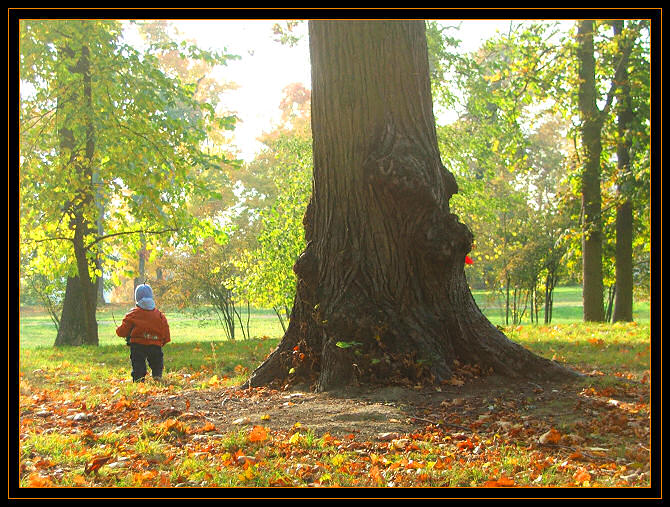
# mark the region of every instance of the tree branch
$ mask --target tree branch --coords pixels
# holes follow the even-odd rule
[[[146,234],[162,234],[170,232],[177,232],[181,229],[177,228],[169,228],[165,229],[156,231],[144,230],[126,231],[104,235],[97,238],[85,246],[85,250],[89,250],[92,246],[100,242],[113,237],[124,235],[141,233]]]

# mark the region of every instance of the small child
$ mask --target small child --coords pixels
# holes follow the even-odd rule
[[[121,325],[116,330],[116,334],[120,337],[130,337],[130,355],[132,370],[131,374],[134,382],[142,382],[147,372],[146,362],[148,361],[154,379],[161,381],[163,369],[163,355],[162,346],[170,341],[170,331],[165,315],[156,308],[151,287],[145,283],[137,286],[135,293],[136,306],[126,314]]]

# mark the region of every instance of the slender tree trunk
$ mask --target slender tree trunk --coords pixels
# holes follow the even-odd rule
[[[633,321],[633,210],[632,201],[630,197],[632,182],[630,162],[630,151],[632,142],[630,133],[633,117],[630,84],[628,76],[628,62],[631,49],[631,44],[623,33],[624,24],[623,20],[613,21],[614,35],[619,37],[618,44],[621,61],[616,70],[615,79],[619,87],[617,97],[617,169],[618,173],[617,196],[620,203],[617,207],[616,218],[615,274],[616,282],[616,289],[613,313],[613,321]]]
[[[608,293],[606,309],[605,314],[605,322],[611,322],[613,315],[613,308],[614,300],[617,290],[616,284],[613,284],[608,287]]]
[[[55,341],[54,346],[75,346],[84,345],[88,343],[87,333],[87,329],[84,321],[81,317],[81,310],[84,306],[82,295],[81,283],[77,277],[68,277],[58,333]]]
[[[78,148],[74,130],[67,120],[63,124],[68,126],[60,129],[60,148],[66,154],[70,154],[68,163],[74,167],[78,175],[78,187],[72,200],[67,206],[66,212],[70,217],[70,226],[74,233],[72,241],[78,276],[68,278],[60,325],[55,345],[79,345],[83,344],[98,345],[98,332],[96,319],[98,278],[93,281],[89,269],[88,253],[85,244],[85,238],[93,230],[87,217],[87,210],[94,202],[92,186],[92,163],[95,146],[93,121],[90,115],[92,108],[92,96],[90,66],[90,56],[88,47],[83,46],[79,57],[74,65],[67,66],[71,74],[81,74],[82,80],[81,95],[83,99],[82,107],[89,113],[85,126],[84,153],[81,162],[77,156]],[[66,58],[74,57],[74,52],[66,46],[60,53]],[[67,99],[76,102],[78,97],[74,90]],[[78,282],[79,288],[75,290],[74,281]]]
[[[83,318],[84,326],[86,330],[86,344],[94,345],[98,345],[98,330],[96,317],[98,284],[99,280],[97,277],[95,282],[90,278],[87,253],[84,247],[84,237],[86,224],[84,220],[78,219],[73,242],[77,267],[79,281],[81,286],[81,295],[82,305],[79,318]]]
[[[506,308],[505,321],[506,325],[509,325],[510,305],[510,278],[508,274],[506,277]]]
[[[98,237],[102,237],[104,233],[103,221],[104,207],[100,190],[101,183],[98,171],[96,170],[93,174],[93,184],[95,188],[95,200],[96,208],[98,213],[96,221],[96,225]],[[98,303],[103,305],[105,304],[104,289],[102,270],[102,256],[98,253],[95,260],[96,266],[101,272],[97,285],[98,289],[97,293]]]
[[[277,349],[253,372],[247,385],[262,385],[274,381],[307,380],[319,392],[357,384],[427,381],[437,382],[451,378],[454,359],[511,377],[539,378],[567,374],[558,364],[536,356],[508,339],[483,316],[470,292],[464,272],[464,260],[472,245],[472,232],[449,210],[449,199],[457,190],[456,182],[440,161],[433,117],[424,21],[311,21],[309,27],[312,70],[312,120],[314,167],[312,195],[304,217],[306,248],[295,263],[297,289],[288,329]]]
[[[583,20],[578,23],[579,87],[579,108],[582,126],[581,133],[584,156],[582,175],[582,200],[583,216],[582,235],[583,283],[583,321],[604,321],[603,295],[604,293],[602,267],[602,233],[600,175],[601,174],[600,159],[602,150],[601,137],[601,129],[602,125],[601,112],[597,107],[596,100],[595,62],[594,51],[594,20]]]

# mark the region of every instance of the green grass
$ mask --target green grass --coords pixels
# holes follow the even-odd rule
[[[580,286],[568,286],[566,287],[557,287],[554,291],[554,300],[551,324],[566,324],[582,321],[582,291]],[[474,290],[473,295],[479,307],[482,311],[493,324],[501,325],[505,324],[505,300],[502,294],[493,294],[489,291],[479,290]],[[636,301],[633,310],[633,318],[637,323],[650,322],[650,301]],[[528,307],[520,324],[531,324]],[[541,308],[539,314],[540,323],[543,323],[544,317],[543,308]]]
[[[214,315],[206,320],[197,318],[192,315],[168,310],[165,314],[169,324],[172,341],[180,343],[198,341],[227,341],[227,336]],[[56,328],[47,314],[36,308],[22,308],[20,319],[20,348],[34,348],[54,345],[56,336]],[[121,324],[122,319],[129,308],[116,305],[106,305],[99,308],[97,313],[99,342],[99,346],[118,345],[124,341],[115,334],[116,327]],[[249,325],[249,330],[251,338],[272,337],[276,338],[282,336],[282,328],[276,316],[272,310],[259,309],[252,309]],[[242,340],[243,336],[238,326],[235,336],[236,340]]]
[[[171,347],[176,344],[195,342],[228,342],[225,332],[213,314],[207,319],[199,319],[188,313],[171,311],[164,312],[170,325],[172,340]],[[35,309],[22,309],[20,317],[20,348],[52,347],[56,337],[56,330],[51,320],[45,313]],[[554,293],[554,305],[551,325],[577,323],[582,321],[581,287],[557,287]],[[106,305],[98,310],[99,345],[104,346],[115,346],[123,342],[114,332],[129,308],[118,305]],[[249,325],[250,337],[255,338],[267,337],[274,338],[282,338],[282,328],[274,312],[268,309],[252,309]],[[474,290],[473,296],[482,311],[493,324],[504,325],[505,316],[504,300],[498,295],[491,295],[490,291]],[[650,319],[650,302],[635,302],[634,309],[634,320],[638,323],[648,323]],[[530,317],[527,312],[521,322],[522,325],[530,324]],[[243,336],[239,327],[236,332],[236,341],[242,341]],[[541,324],[544,318],[541,310],[540,315]]]

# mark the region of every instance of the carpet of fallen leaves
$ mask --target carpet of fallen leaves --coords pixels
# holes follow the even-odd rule
[[[111,379],[106,386],[80,396],[87,387],[79,382],[51,384],[46,372],[32,372],[32,380],[41,375],[39,384],[21,378],[19,426],[20,453],[19,472],[22,487],[219,487],[242,486],[313,487],[356,486],[385,487],[650,487],[650,430],[649,375],[641,379],[615,378],[603,383],[603,374],[594,370],[578,381],[560,384],[509,383],[501,378],[481,375],[476,368],[461,364],[456,377],[438,387],[409,385],[318,394],[294,387],[281,389],[225,387],[216,376],[194,387],[185,386],[178,373],[169,374],[163,383],[148,381],[129,393],[127,379]]]

